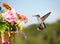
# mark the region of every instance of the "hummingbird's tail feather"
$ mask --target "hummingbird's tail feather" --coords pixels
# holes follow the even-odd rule
[[[39,25],[37,29],[39,31],[41,31],[46,28],[45,22],[44,24],[43,22],[44,28],[41,23],[40,25]]]
[[[44,28],[46,28],[46,24],[44,22],[43,25],[44,23]]]
[[[40,24],[37,29],[39,31],[43,30],[43,28],[41,24]]]

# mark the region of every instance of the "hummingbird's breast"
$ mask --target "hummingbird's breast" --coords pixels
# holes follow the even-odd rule
[[[37,19],[40,24],[43,23],[43,22],[41,18],[37,18]]]

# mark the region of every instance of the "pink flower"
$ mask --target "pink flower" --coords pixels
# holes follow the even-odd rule
[[[8,44],[10,43],[6,41],[4,42],[2,43],[4,44]]]
[[[22,31],[22,34],[25,39],[27,38],[27,34]]]
[[[8,10],[4,13],[2,13],[2,17],[5,18],[3,19],[13,24],[16,22],[16,15],[14,11],[12,10]]]
[[[24,15],[22,15],[18,13],[15,14],[20,18],[18,19],[22,19],[26,24],[28,22],[28,18]]]

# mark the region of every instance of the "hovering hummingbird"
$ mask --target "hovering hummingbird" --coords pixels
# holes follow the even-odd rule
[[[39,25],[37,29],[39,31],[40,31],[46,28],[46,26],[44,22],[44,20],[52,13],[50,12],[45,15],[41,17],[40,16],[39,14],[35,15],[32,16],[37,17],[38,23],[39,21]]]

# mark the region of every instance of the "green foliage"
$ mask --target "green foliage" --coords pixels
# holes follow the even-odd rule
[[[12,41],[12,44],[60,44],[60,20],[58,20],[57,22],[51,24],[46,24],[47,28],[41,31],[41,32],[37,31],[38,24],[32,24],[26,27],[25,26],[23,31],[27,34],[28,38],[26,39],[23,38],[22,34],[20,32],[18,34],[16,34],[16,36],[15,36],[15,43]],[[3,29],[3,28],[5,29],[6,27],[5,26],[6,26],[6,23],[4,24],[4,27],[2,23],[2,26],[0,25],[0,29]],[[1,23],[0,24],[1,24]],[[7,24],[8,24],[8,23]]]
[[[16,41],[18,41],[18,40],[20,41],[15,44],[20,44],[18,43],[23,44],[60,44],[60,20],[57,21],[57,22],[50,24],[46,24],[47,28],[40,32],[37,31],[38,24],[32,24],[27,27],[25,27],[23,31],[27,34],[28,38],[26,39],[23,38],[20,33],[18,35],[20,36],[16,36]]]

